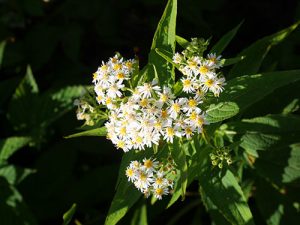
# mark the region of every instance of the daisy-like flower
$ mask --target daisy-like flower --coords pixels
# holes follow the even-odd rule
[[[163,186],[162,187],[158,187],[154,188],[153,194],[154,192],[154,197],[160,200],[161,200],[163,195],[168,195],[169,193],[169,191],[167,187]]]
[[[186,101],[186,99],[184,98],[180,98],[178,99],[169,101],[169,105],[168,112],[171,118],[176,119],[180,112],[182,108],[182,105],[184,105]]]
[[[175,53],[175,55],[173,57],[173,62],[177,64],[179,64],[183,61],[184,57],[184,56],[179,53]]]
[[[221,60],[222,55],[221,57],[221,55],[217,56],[216,53],[211,53],[207,55],[207,58],[210,66],[214,68],[218,68],[222,67]]]
[[[191,93],[195,92],[194,83],[197,82],[193,79],[189,78],[183,78],[181,79],[183,86],[183,91],[187,93]]]
[[[136,169],[132,168],[133,167],[128,166],[126,170],[126,175],[128,179],[128,181],[134,182],[137,178],[137,173]]]
[[[136,87],[139,92],[141,96],[141,97],[146,98],[150,98],[152,95],[154,91],[159,92],[161,87],[157,86],[157,82],[158,81],[154,80],[150,83],[145,83],[144,85]]]
[[[153,172],[157,167],[159,162],[154,159],[148,159],[144,158],[143,161],[143,165],[146,171],[151,172]]]
[[[205,92],[214,90],[215,85],[217,85],[216,83],[217,77],[215,73],[207,73],[206,75],[201,77],[201,80],[202,90]]]

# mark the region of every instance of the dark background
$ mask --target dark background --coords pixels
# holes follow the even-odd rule
[[[30,65],[42,93],[50,89],[77,84],[91,85],[92,75],[103,59],[105,61],[117,51],[127,58],[133,58],[135,54],[139,56],[141,67],[145,64],[154,32],[167,1],[163,0],[105,0],[52,0],[48,1],[34,0],[0,0],[0,41],[7,40],[0,75],[0,80],[15,79],[15,85],[1,90],[7,97],[0,112],[1,138],[18,135],[11,125],[6,115],[7,106],[15,87],[25,73],[26,66]],[[17,152],[11,159],[12,164],[35,169],[36,173],[27,178],[17,187],[34,216],[40,224],[60,224],[62,215],[75,201],[78,205],[76,218],[85,225],[102,224],[104,220],[114,193],[113,192],[122,153],[114,149],[110,143],[102,138],[80,138],[66,141],[63,136],[73,133],[82,124],[76,120],[75,109],[55,123],[47,130],[47,134],[39,146],[26,147]],[[195,37],[211,38],[213,45],[222,35],[244,20],[244,24],[231,44],[223,53],[224,57],[233,57],[244,48],[256,40],[285,28],[300,19],[300,2],[295,0],[255,0],[249,1],[227,0],[178,0],[177,34],[186,38]],[[298,29],[283,43],[272,49],[262,68],[268,71],[271,66],[278,70],[299,68],[300,56],[300,33]],[[184,207],[196,198],[192,197],[165,212],[157,206],[149,209],[149,223],[166,224],[179,208]],[[196,214],[207,224],[211,223],[203,207],[198,207],[189,214],[192,214],[176,224],[187,224]],[[124,219],[124,224],[129,224],[130,214]],[[259,211],[254,218],[261,223]],[[257,212],[254,205],[253,211]]]

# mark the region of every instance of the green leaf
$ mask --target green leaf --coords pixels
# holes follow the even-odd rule
[[[258,72],[261,65],[265,57],[269,51],[273,46],[278,44],[282,41],[293,31],[297,28],[300,22],[297,22],[291,26],[272,35],[268,36],[265,37],[257,41],[242,51],[238,56],[245,56],[246,58],[235,65],[230,71],[228,77],[231,78],[239,76],[245,74],[255,74]]]
[[[13,96],[13,98],[18,98],[29,94],[30,93],[37,93],[39,92],[37,84],[34,77],[30,66],[28,64],[26,71],[25,77],[23,79],[20,83],[15,92]]]
[[[173,55],[175,52],[176,26],[177,4],[177,0],[168,0],[166,7],[157,27],[153,40],[149,57],[149,63],[154,64],[157,70],[159,78],[160,84],[165,84],[170,81],[174,82],[175,78],[174,67],[159,56],[155,50],[157,48],[171,52]]]
[[[274,188],[275,187],[262,179],[256,179],[256,183],[255,200],[259,213],[265,221],[265,224],[278,225],[292,224],[296,224],[299,219],[299,201],[300,197],[299,192],[299,188],[287,188],[279,190]]]
[[[26,177],[35,172],[35,170],[30,169],[26,168],[22,168],[17,166],[11,165],[3,165],[5,166],[0,166],[0,176],[5,177],[8,182],[13,185],[16,185],[22,182]]]
[[[228,45],[235,36],[240,27],[243,23],[245,21],[241,21],[238,25],[227,33],[214,45],[210,51],[210,53],[217,53],[215,54],[220,55]]]
[[[220,172],[220,170],[211,166],[209,155],[211,149],[206,148],[201,151],[200,156],[202,160],[200,164],[199,177],[199,183],[201,190],[202,198],[209,198],[219,211],[230,223],[238,225],[247,224],[247,225],[254,224],[253,221],[252,215],[241,188],[233,174],[228,170]]]
[[[27,145],[31,140],[31,138],[29,137],[11,137],[1,140],[0,141],[0,163],[4,161],[5,161],[18,150]]]
[[[143,158],[147,152],[141,152],[135,153],[131,151],[125,154],[124,153],[121,163],[118,176],[116,188],[116,192],[111,204],[108,214],[106,218],[105,225],[115,225],[118,221],[122,219],[128,211],[138,200],[142,194],[134,186],[134,185],[129,182],[125,174],[126,167],[130,164],[130,161],[134,160],[138,160]]]
[[[176,34],[176,38],[175,38],[177,43],[183,48],[186,48],[188,46],[189,42],[190,41],[188,41],[182,37],[181,37],[177,35]]]
[[[6,44],[6,41],[2,41],[1,43],[0,41],[0,69],[2,65],[4,52]]]
[[[285,146],[298,141],[300,137],[300,118],[296,116],[290,115],[268,115],[268,116],[249,119],[243,119],[242,121],[229,123],[226,125],[228,131],[234,131],[237,135],[236,140],[241,140],[240,146],[244,148],[248,154],[258,157],[258,151],[263,150],[274,149],[274,147]]]
[[[241,113],[250,106],[255,103],[262,99],[266,96],[271,93],[278,88],[297,81],[300,80],[300,70],[292,70],[288,71],[281,71],[275,72],[265,73],[254,75],[247,75],[240,77],[235,78],[227,82],[224,93],[220,93],[219,102],[223,102],[230,101],[235,102],[238,106]]]
[[[209,107],[206,111],[206,121],[210,123],[214,123],[219,122],[232,117],[239,113],[239,109],[238,105],[234,102],[222,102],[218,104],[217,105],[213,104],[209,106]]]
[[[172,59],[173,55],[172,53],[161,49],[156,48],[158,49],[155,49],[155,50],[159,56],[160,55],[163,58],[168,62],[172,64],[172,65],[178,69],[179,69],[179,65],[174,63]]]
[[[224,59],[222,59],[223,66],[227,66],[232,65],[237,63],[245,58],[244,56],[237,56],[239,57]]]
[[[72,138],[84,136],[106,136],[107,132],[106,127],[102,127],[100,128],[96,128],[94,129],[81,132],[66,136],[65,138]]]
[[[147,219],[147,208],[146,204],[144,204],[136,210],[132,219],[131,224],[132,225],[146,225],[148,224]]]
[[[180,183],[182,200],[184,200],[187,186],[188,178],[188,168],[186,160],[186,153],[184,149],[184,145],[180,142],[178,138],[174,138],[174,141],[172,146],[170,146],[171,148],[170,150],[173,158],[175,162],[180,173],[179,172],[180,178]]]
[[[296,143],[286,146],[278,147],[274,147],[267,151],[261,152],[258,159],[256,159],[254,166],[258,174],[264,177],[278,185],[287,184],[292,184],[298,186],[300,185],[300,143]]]
[[[71,221],[76,211],[77,205],[74,203],[68,211],[63,214],[63,225],[68,225]]]
[[[0,200],[1,198],[0,205],[0,212],[1,224],[8,225],[12,224],[21,225],[36,225],[38,224],[36,220],[30,211],[25,203],[24,204],[23,198],[16,188],[8,183],[4,178],[0,177]]]

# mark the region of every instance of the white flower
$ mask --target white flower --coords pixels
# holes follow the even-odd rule
[[[178,99],[169,101],[169,103],[168,114],[169,114],[171,118],[176,119],[182,108],[182,105],[185,104],[186,100],[185,98],[180,98]]]
[[[209,65],[214,68],[220,68],[222,66],[221,61],[221,55],[217,56],[216,53],[211,53],[207,55]]]
[[[180,64],[184,58],[184,56],[179,53],[175,53],[175,55],[173,57],[173,62],[177,64]]]
[[[183,86],[183,91],[187,93],[191,93],[195,92],[194,83],[197,81],[194,79],[187,78],[183,78],[181,79]]]
[[[158,92],[160,91],[160,87],[156,85],[158,81],[154,80],[150,83],[145,83],[144,85],[136,87],[139,92],[142,98],[150,98],[152,96],[152,92],[154,91]]]
[[[168,195],[169,193],[169,191],[167,187],[161,186],[163,187],[158,187],[154,188],[153,193],[155,198],[159,199],[160,200],[161,200],[163,195]]]

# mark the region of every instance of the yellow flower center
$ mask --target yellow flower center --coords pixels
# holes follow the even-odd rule
[[[161,117],[164,119],[166,119],[168,115],[167,111],[166,110],[162,110],[161,113]]]
[[[121,136],[125,136],[126,134],[126,127],[121,127],[120,130],[120,134]]]
[[[162,94],[160,97],[160,98],[162,102],[166,102],[168,100],[168,96],[166,94]]]
[[[131,69],[132,67],[132,63],[129,61],[128,60],[125,64],[128,69]]]
[[[195,68],[197,65],[198,64],[194,61],[189,61],[188,64],[190,68]]]
[[[152,168],[153,164],[154,163],[150,160],[146,160],[144,163],[144,166],[148,169]]]
[[[188,79],[187,79],[183,81],[183,85],[186,87],[190,87],[191,85],[191,81]]]
[[[108,66],[106,65],[102,65],[100,68],[101,70],[105,72],[106,71],[108,70]]]
[[[134,174],[134,170],[130,168],[129,167],[126,171],[126,175],[129,177],[132,177]]]
[[[205,81],[205,85],[208,87],[211,87],[213,85],[214,81],[212,79],[208,79]]]
[[[160,177],[158,178],[157,178],[155,182],[157,183],[155,184],[161,185],[163,183],[163,179]]]
[[[185,128],[185,132],[187,135],[191,135],[192,133],[192,129],[190,127],[186,127],[188,128]]]
[[[121,69],[122,67],[122,65],[118,63],[119,64],[115,64],[113,67],[114,71],[115,69],[116,71]]]
[[[180,110],[180,105],[178,103],[174,103],[172,106],[173,109],[177,114]]]
[[[124,79],[125,77],[124,73],[118,73],[117,76],[118,79]]]
[[[147,107],[148,104],[148,100],[144,98],[144,100],[143,98],[140,102],[140,105],[143,107]]]
[[[209,70],[210,69],[206,66],[200,66],[199,71],[201,74],[207,74]]]
[[[98,74],[97,73],[93,73],[93,78],[94,80],[97,79]]]
[[[189,107],[193,108],[197,106],[197,101],[194,99],[189,99],[188,103]]]
[[[117,148],[124,148],[125,146],[125,142],[123,140],[119,140],[117,143]]]
[[[163,189],[161,188],[157,188],[155,191],[156,194],[161,196],[163,193]]]
[[[195,121],[197,119],[197,115],[196,112],[192,112],[190,116],[188,117],[193,121]]]
[[[166,127],[166,132],[167,136],[172,137],[173,137],[175,133],[173,128],[169,127],[167,129]]]

